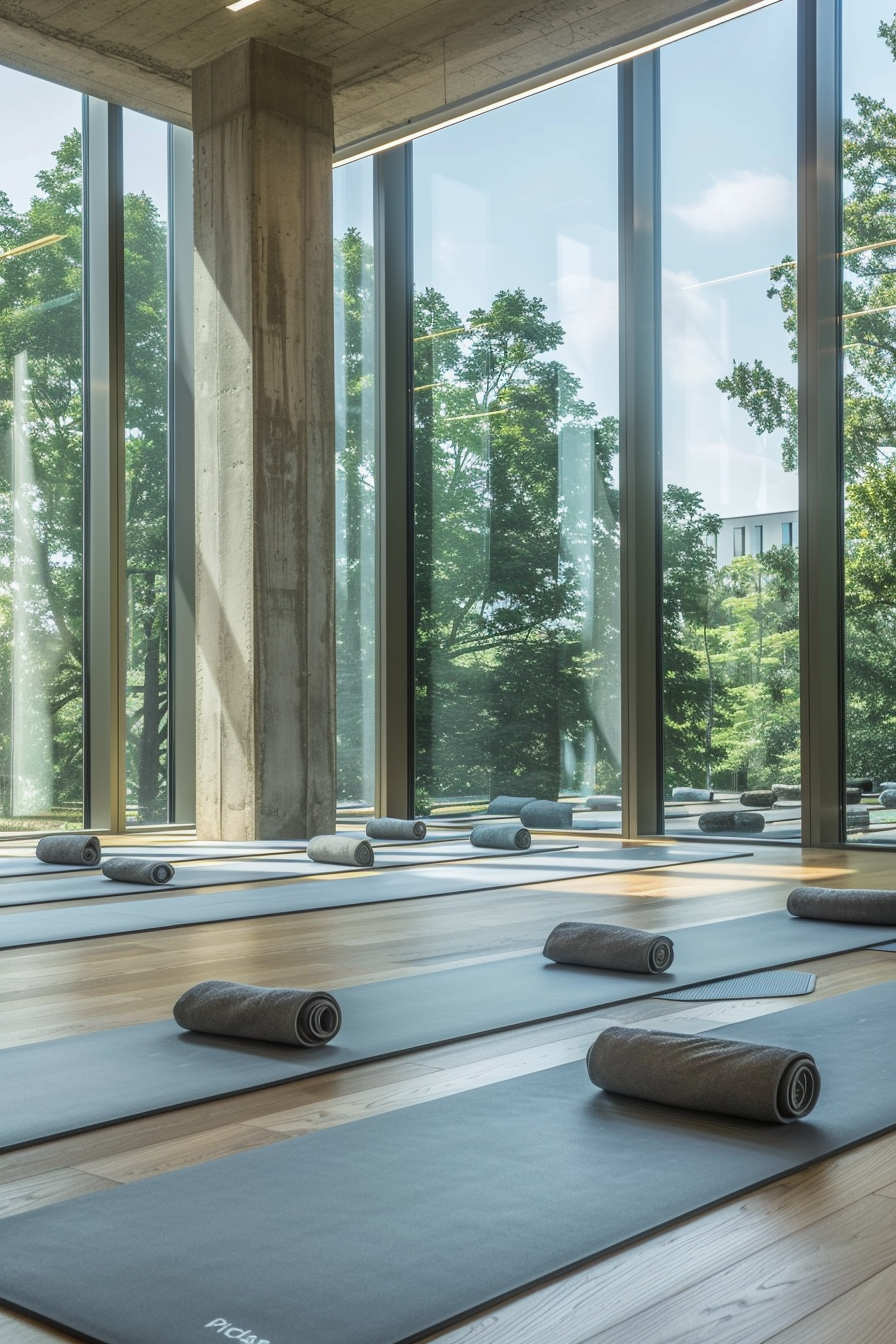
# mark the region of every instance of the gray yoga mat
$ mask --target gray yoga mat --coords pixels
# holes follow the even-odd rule
[[[814,974],[790,970],[771,970],[712,982],[704,985],[662,994],[657,997],[681,1001],[712,1001],[805,995],[814,992],[817,980]]]
[[[428,1334],[600,1255],[896,1128],[896,986],[884,985],[772,1014],[713,1034],[813,1054],[823,1080],[819,1105],[805,1121],[785,1126],[686,1111],[596,1091],[581,1060],[27,1212],[0,1221],[0,1297],[7,1305],[101,1344],[139,1344],[216,1339],[229,1329],[281,1344],[299,1338],[318,1344],[400,1344]]]
[[[795,920],[782,911],[674,930],[675,962],[671,972],[650,976],[551,964],[538,954],[334,990],[343,1013],[343,1026],[333,1045],[311,1052],[241,1040],[181,1033],[171,1019],[9,1048],[2,1052],[4,1086],[0,1091],[0,1149],[11,1148],[123,1120],[274,1085],[434,1045],[653,996],[751,970],[832,955],[864,946],[860,928]],[[882,934],[864,929],[869,940]]]
[[[339,865],[316,863],[305,857],[286,858],[261,855],[244,861],[208,866],[183,865],[177,868],[165,891],[187,892],[242,883],[261,883],[336,874],[352,874],[354,870]],[[21,884],[0,884],[0,907],[100,899],[156,891],[157,887],[144,883],[126,883],[110,880],[98,870],[87,873],[80,869],[64,879],[30,880]],[[375,869],[405,868],[495,858],[495,851],[473,847],[461,838],[457,841],[411,846],[376,847]],[[533,845],[525,856],[520,851],[517,857],[544,856],[580,848],[571,842],[553,841]]]

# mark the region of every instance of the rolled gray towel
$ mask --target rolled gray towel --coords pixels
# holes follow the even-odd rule
[[[776,797],[773,791],[754,790],[745,792],[740,795],[740,801],[742,807],[751,808],[769,809],[773,807],[776,801]]]
[[[36,847],[36,857],[43,862],[50,864],[59,864],[95,867],[99,865],[102,857],[100,840],[97,836],[80,834],[58,834],[41,838]]]
[[[419,841],[426,837],[427,829],[425,822],[418,820],[407,820],[388,817],[373,819],[366,824],[366,834],[370,839]]]
[[[374,863],[374,852],[367,840],[359,840],[346,836],[336,834],[313,837],[307,844],[306,852],[308,859],[319,863],[359,867],[371,867]]]
[[[544,946],[543,955],[554,962],[627,972],[656,974],[669,969],[673,960],[674,950],[672,941],[666,936],[620,926],[571,922],[563,922],[552,930]]]
[[[543,800],[537,800],[523,806],[520,811],[520,819],[524,826],[530,828],[553,829],[570,829],[573,824],[573,804]]]
[[[788,1123],[807,1116],[817,1102],[821,1080],[813,1056],[796,1050],[699,1035],[691,1036],[626,1027],[610,1027],[603,1031],[588,1051],[586,1063],[590,1080],[603,1090],[668,1105],[774,1123]]]
[[[896,781],[882,781],[880,785],[880,791],[896,791]]]
[[[846,806],[845,815],[846,828],[849,830],[868,829],[870,825],[870,812],[868,806]]]
[[[498,815],[519,816],[523,806],[538,801],[533,797],[520,797],[509,795],[498,795],[490,801],[486,810],[489,815]]]
[[[102,866],[102,872],[105,877],[114,881],[136,884],[158,886],[170,883],[174,875],[174,868],[166,861],[135,857],[113,857],[105,860]]]
[[[187,1030],[248,1038],[311,1048],[325,1045],[338,1033],[342,1022],[341,1008],[335,998],[327,992],[288,988],[270,988],[214,980],[201,983],[187,990],[174,1005],[173,1015],[178,1025]]]
[[[674,787],[672,790],[672,801],[685,802],[712,802],[714,797],[714,792],[709,790],[685,787]]]
[[[790,914],[800,918],[875,925],[896,925],[896,891],[873,889],[832,889],[820,887],[797,887],[791,891],[787,901],[787,909]]]
[[[846,790],[858,790],[860,794],[869,794],[873,792],[873,780],[867,776],[860,778],[848,778],[845,782]]]
[[[863,793],[860,788],[847,787],[845,791],[845,801],[847,805],[861,805]]]
[[[622,801],[620,796],[612,795],[594,795],[586,798],[584,806],[590,810],[620,810],[622,805]]]
[[[775,795],[777,801],[782,801],[793,802],[801,800],[801,786],[789,784],[773,784],[772,791]]]
[[[734,832],[751,833],[760,833],[765,828],[765,819],[761,813],[753,811],[719,811],[700,815],[698,819],[698,828],[705,833],[730,833]]]
[[[879,796],[879,803],[882,808],[890,809],[896,807],[896,788],[884,789]]]
[[[470,843],[476,847],[509,850],[527,850],[531,843],[531,835],[526,827],[514,824],[506,825],[485,824],[474,827],[470,835]]]

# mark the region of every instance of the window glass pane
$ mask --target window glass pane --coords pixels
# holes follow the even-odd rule
[[[759,828],[767,839],[799,839],[799,795],[786,806],[740,796],[800,782],[797,553],[783,543],[783,528],[797,518],[795,316],[796,180],[796,2],[783,2],[671,45],[662,51],[663,495],[664,734],[666,830],[673,833]],[[713,802],[676,800],[676,787],[713,791]],[[746,808],[763,816],[724,818],[720,814]]]
[[[496,794],[578,798],[620,791],[617,268],[617,78],[615,70],[599,73],[423,138],[414,149],[415,394],[416,805],[420,813],[479,808]],[[590,819],[618,826],[618,811]]]
[[[48,829],[83,825],[82,562],[82,355],[81,242],[82,216],[81,97],[73,92],[0,67],[0,105],[8,112],[0,121],[0,829]]]
[[[167,125],[157,120],[125,110],[123,117],[124,196],[126,525],[127,608],[127,824],[155,824],[167,822],[168,596],[168,356],[167,333]]]
[[[843,313],[843,381],[845,489],[845,636],[847,784],[863,788],[862,802],[857,806],[851,793],[846,813],[847,839],[896,845],[896,793],[884,787],[896,783],[896,409],[896,187],[892,171],[893,142],[896,137],[896,26],[892,9],[875,0],[852,0],[843,7]]]
[[[337,523],[336,581],[337,665],[337,799],[340,810],[368,809],[373,806],[375,774],[375,496],[374,473],[375,431],[373,240],[373,160],[368,158],[334,171],[334,212]]]

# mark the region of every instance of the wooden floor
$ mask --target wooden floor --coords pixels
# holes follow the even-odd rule
[[[266,984],[339,986],[532,953],[559,919],[603,919],[665,929],[781,907],[791,887],[805,881],[842,886],[895,886],[896,854],[763,848],[745,858],[508,890],[291,915],[0,952],[0,1047],[164,1017],[181,990],[203,978],[227,978]],[[896,1132],[647,1239],[431,1338],[452,1344],[702,1344],[882,1344],[896,1335]],[[8,1215],[323,1128],[581,1058],[600,1027],[619,1020],[696,1031],[807,1001],[785,1000],[700,1004],[651,1000],[434,1049],[17,1151],[0,1158],[0,1217]],[[896,978],[896,954],[858,952],[800,966],[818,974],[817,998]],[[71,1337],[0,1309],[0,1344],[32,1344]]]

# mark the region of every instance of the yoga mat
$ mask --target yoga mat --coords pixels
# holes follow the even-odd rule
[[[304,857],[289,859],[260,856],[241,863],[222,864],[216,867],[180,866],[164,889],[173,892],[234,885],[238,883],[259,883],[333,874],[352,875],[359,870],[340,865],[316,863]],[[79,868],[77,876],[67,877],[64,882],[50,879],[0,887],[0,907],[103,898],[159,891],[159,887],[109,880],[98,870],[88,873]],[[390,869],[494,858],[497,851],[476,848],[466,843],[449,841],[443,847],[437,844],[424,844],[412,850],[406,845],[377,850],[374,869]],[[530,855],[552,855],[566,849],[579,849],[575,845],[558,841],[533,845],[528,852],[508,852],[507,857],[526,857]],[[46,872],[46,865],[41,864],[41,872]]]
[[[416,1339],[609,1251],[896,1128],[896,987],[888,984],[776,1013],[707,1034],[808,1052],[816,1058],[822,1082],[819,1104],[808,1118],[787,1126],[710,1115],[614,1096],[594,1089],[581,1060],[23,1213],[0,1221],[0,1301],[100,1344],[185,1344],[221,1338],[228,1330],[275,1344],[398,1344]]]
[[[308,1054],[288,1048],[181,1033],[171,1019],[9,1048],[1,1052],[4,1086],[0,1091],[0,1150],[136,1117],[265,1087],[443,1043],[644,998],[740,972],[840,953],[863,945],[857,928],[794,920],[781,911],[674,930],[675,961],[671,972],[655,975],[603,972],[548,962],[538,954],[333,990],[343,1012],[343,1026],[334,1044]]]
[[[730,978],[699,986],[662,994],[657,997],[681,1001],[709,1001],[804,995],[814,992],[817,978],[814,974],[789,970],[774,970]]]

